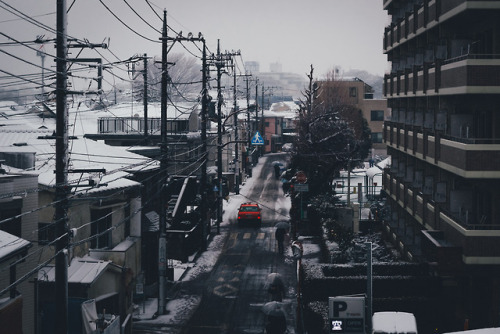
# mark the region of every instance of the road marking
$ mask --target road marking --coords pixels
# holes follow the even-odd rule
[[[244,232],[243,239],[249,239],[251,237],[251,233],[247,233],[249,232],[245,233]]]
[[[261,240],[265,238],[265,233],[261,232],[259,234],[258,232],[257,239],[259,239]]]
[[[237,239],[238,233],[231,232],[228,239],[227,249],[230,249],[234,247],[237,241]]]
[[[214,288],[213,293],[221,297],[223,297],[227,296],[232,293],[236,293],[238,290],[237,288],[229,284],[223,284]]]

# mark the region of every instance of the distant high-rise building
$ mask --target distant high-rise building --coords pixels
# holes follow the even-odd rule
[[[393,163],[384,171],[383,184],[390,211],[384,228],[407,260],[430,263],[434,274],[442,277],[443,287],[439,294],[441,331],[454,331],[467,321],[476,328],[497,326],[500,322],[500,107],[500,1],[446,0],[383,0],[383,7],[393,20],[384,30],[383,51],[392,63],[392,71],[384,77],[384,94],[392,111],[391,120],[384,123],[384,139]]]
[[[275,62],[270,64],[270,72],[277,73],[282,72],[282,64],[278,62]]]
[[[261,72],[260,71],[260,66],[259,62],[255,61],[246,61],[245,64],[245,69],[247,72],[248,73],[253,73],[253,74]]]

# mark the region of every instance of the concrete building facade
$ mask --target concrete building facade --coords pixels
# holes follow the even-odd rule
[[[383,124],[383,137],[393,164],[384,172],[383,185],[391,212],[384,228],[408,260],[430,262],[435,274],[443,278],[441,318],[443,325],[463,329],[463,324],[468,323],[471,328],[498,326],[500,317],[500,208],[497,204],[500,199],[500,23],[500,1],[444,0],[383,0],[383,6],[393,21],[385,29],[383,42],[384,51],[392,65],[392,71],[384,77],[384,94],[392,111],[391,119]]]

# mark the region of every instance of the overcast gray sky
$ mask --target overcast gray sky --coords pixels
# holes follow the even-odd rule
[[[322,76],[335,67],[340,67],[345,71],[352,69],[360,69],[382,76],[387,69],[387,58],[382,52],[382,41],[384,28],[388,23],[388,15],[382,8],[382,0],[254,0],[250,1],[230,0],[67,0],[68,13],[68,34],[79,39],[87,39],[93,43],[99,43],[110,37],[110,50],[97,50],[110,61],[128,58],[135,54],[162,55],[159,40],[162,23],[163,10],[167,9],[167,21],[172,30],[168,35],[173,37],[180,30],[185,37],[191,31],[196,37],[200,31],[204,36],[210,51],[215,53],[218,38],[223,50],[241,50],[242,61],[259,61],[261,71],[269,71],[269,63],[280,62],[284,71],[305,74],[309,71],[309,65],[314,65],[316,76]],[[55,28],[56,18],[56,0],[0,0],[0,32],[20,41],[33,41],[37,35],[43,35],[47,38],[54,38],[54,33],[35,23],[26,21],[24,14],[49,27]],[[39,72],[38,68],[20,61],[2,52],[0,56],[0,70],[17,73],[19,67],[30,67],[29,73]],[[2,45],[0,49],[15,55],[25,54],[24,58],[40,66],[40,59],[33,50],[21,46],[12,47]],[[84,50],[82,57],[100,57],[95,50]],[[173,52],[184,52],[181,44],[173,48]],[[45,45],[46,52],[54,52],[54,45]],[[200,55],[199,50],[191,46],[190,51]],[[4,36],[0,36],[0,44],[9,40]],[[79,51],[73,49],[73,56]]]

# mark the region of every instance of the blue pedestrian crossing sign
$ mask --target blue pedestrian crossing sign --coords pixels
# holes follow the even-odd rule
[[[264,141],[263,138],[258,131],[257,131],[253,137],[252,136],[251,143],[253,145],[264,145]]]

